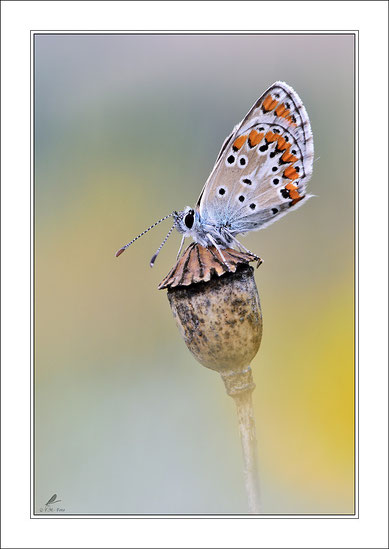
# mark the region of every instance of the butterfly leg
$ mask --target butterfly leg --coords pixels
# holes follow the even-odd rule
[[[238,246],[242,251],[242,249],[246,252],[255,257],[255,258],[258,262],[258,266],[262,263],[262,259],[258,256],[249,250],[240,242],[228,231],[226,231],[227,233],[231,238]]]
[[[178,260],[182,250],[185,239],[186,238],[184,234],[181,240],[181,242],[177,255],[177,262]]]
[[[206,235],[208,239],[211,243],[218,251],[224,263],[229,270],[230,268],[222,252],[220,247],[216,242],[212,236],[211,234],[207,233],[207,235]]]

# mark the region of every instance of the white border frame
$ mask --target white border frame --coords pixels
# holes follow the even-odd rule
[[[387,495],[388,419],[387,328],[387,173],[387,99],[388,3],[383,1],[333,2],[239,2],[239,6],[230,2],[35,2],[2,1],[2,12],[2,228],[3,284],[2,307],[3,322],[2,329],[2,546],[12,548],[39,547],[267,547],[387,548],[388,502]],[[274,519],[261,521],[211,520],[154,520],[149,529],[148,519],[134,519],[129,522],[94,519],[92,529],[89,520],[37,521],[29,518],[29,365],[29,255],[24,251],[29,232],[29,57],[29,29],[93,28],[116,28],[124,21],[130,21],[133,29],[158,28],[183,29],[188,27],[215,29],[247,29],[247,21],[269,33],[278,13],[282,24],[305,31],[311,28],[358,28],[360,35],[360,115],[359,119],[361,156],[359,174],[364,186],[363,200],[359,203],[359,257],[360,361],[359,382],[361,415],[359,419],[360,442],[359,519],[351,521]],[[371,162],[372,91],[379,97],[379,166]]]

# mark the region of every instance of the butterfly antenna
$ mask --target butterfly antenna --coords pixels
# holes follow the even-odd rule
[[[168,239],[172,232],[175,227],[175,223],[171,228],[167,234],[165,238],[154,255],[152,257],[150,263],[150,267],[154,267],[153,266],[158,255],[160,251]]]
[[[172,212],[172,213],[164,217],[158,221],[156,222],[147,229],[141,233],[130,242],[121,248],[116,252],[115,256],[118,257],[132,244],[142,236],[145,234],[157,225],[168,218],[177,215],[176,212]]]

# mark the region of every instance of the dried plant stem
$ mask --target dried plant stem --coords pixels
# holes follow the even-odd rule
[[[252,396],[249,392],[233,396],[237,409],[240,434],[243,454],[244,466],[244,474],[246,491],[248,499],[249,513],[260,513],[260,503],[259,482],[257,460],[257,445],[255,423],[253,412]]]
[[[260,494],[259,485],[258,462],[257,445],[255,421],[252,398],[252,392],[256,386],[253,382],[251,368],[249,367],[245,371],[235,372],[232,371],[222,376],[227,392],[234,400],[236,405],[241,442],[243,455],[243,468],[245,485],[248,501],[249,513],[260,513]]]

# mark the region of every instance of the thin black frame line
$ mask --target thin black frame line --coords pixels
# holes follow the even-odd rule
[[[47,515],[34,512],[36,490],[35,473],[35,331],[35,203],[35,60],[35,37],[41,34],[30,31],[30,107],[32,111],[30,115],[30,140],[31,138],[31,124],[33,133],[33,142],[30,148],[30,186],[30,232],[32,236],[30,240],[30,289],[32,281],[32,317],[30,301],[30,374],[30,478],[30,514],[30,518],[43,519],[59,519],[74,518],[93,519],[103,517],[110,519],[131,518],[160,518],[164,519],[189,518],[228,518],[244,519],[295,518],[305,519],[316,518],[360,518],[356,511],[356,501],[359,513],[359,486],[356,494],[356,448],[355,433],[358,432],[358,481],[359,479],[359,299],[357,303],[358,318],[354,322],[354,337],[355,341],[354,350],[354,512],[345,514],[283,514],[267,515],[221,514],[211,515],[193,514],[159,515],[147,514],[143,515],[131,514],[94,514],[93,516],[80,514]],[[334,32],[328,33],[319,31],[317,32],[302,32],[301,35],[354,35],[354,57],[354,179],[354,209],[355,221],[359,220],[359,117],[358,121],[358,139],[356,139],[357,128],[356,121],[356,112],[359,116],[359,92],[358,96],[358,107],[355,100],[357,87],[359,91],[359,31],[345,32]],[[354,310],[356,301],[356,294],[359,297],[359,222],[353,229],[354,251]],[[300,35],[299,31],[286,33],[282,32],[268,32],[248,31],[248,34],[242,33],[230,33],[234,35]],[[89,36],[94,32],[79,32],[74,34]],[[194,35],[199,34],[212,35],[213,30],[205,33],[190,32]],[[113,35],[122,34],[109,31],[101,34]],[[164,35],[169,33],[153,33],[149,31],[148,35]],[[172,33],[178,36],[185,35],[184,31],[176,32]],[[58,34],[71,35],[73,32],[63,31]],[[132,33],[122,33],[127,35],[143,34],[138,31]],[[355,262],[355,250],[358,250],[358,263]],[[225,32],[221,31],[213,36],[224,36]],[[31,409],[32,407],[33,429],[31,433]],[[31,376],[33,380],[33,395],[31,395]],[[358,273],[358,289],[355,282],[356,273]],[[358,374],[358,387],[356,387],[356,370]],[[34,105],[31,102],[32,98],[31,93],[33,88]],[[54,35],[59,33],[53,32],[43,34]],[[358,201],[356,201],[356,188],[358,192]],[[33,457],[31,453],[31,441],[32,439]],[[31,196],[33,196],[33,203],[31,208]],[[34,488],[31,495],[31,484]],[[357,413],[357,399],[358,401],[358,416]],[[31,47],[33,54],[31,58]]]
[[[29,307],[30,329],[30,340],[29,344],[30,358],[31,362],[32,344],[31,332],[34,324],[31,318],[33,297],[31,300],[32,292],[32,285],[31,287],[32,279],[31,275],[32,249],[33,237],[31,225],[33,216],[31,211],[32,205],[32,193],[31,176],[32,168],[31,164],[33,156],[31,152],[32,142],[31,133],[32,121],[31,119],[33,110],[31,106],[31,90],[32,74],[31,51],[31,39],[29,52],[30,54],[30,68],[29,72],[30,78],[30,122],[29,120],[30,152],[29,166],[30,172],[30,187],[29,191],[30,205],[30,217],[29,221],[30,225],[30,248],[29,253],[30,281],[30,302]],[[31,419],[32,419],[31,412],[31,406],[30,409],[30,427],[29,440],[30,462],[30,483],[29,487],[30,503],[30,516],[32,511],[31,506],[32,490],[33,492],[32,484],[34,475],[32,475],[31,466],[32,438]],[[30,400],[32,400],[31,390],[32,384],[32,370],[30,364]]]
[[[356,474],[355,465],[356,461],[355,440],[354,441],[354,514],[345,514],[345,516],[352,516],[356,514],[355,506],[356,484]],[[355,408],[356,404],[355,393],[356,380],[354,374],[354,431],[355,433],[356,421],[356,417]],[[38,516],[43,518],[50,517],[50,515],[42,515],[33,513],[34,516]],[[354,72],[355,70],[355,34],[354,36]],[[355,94],[356,90],[355,83],[355,73],[354,76],[354,106],[355,104]],[[33,241],[35,245],[35,229],[33,226]],[[35,159],[35,140],[33,140],[34,156]],[[35,310],[35,285],[34,287],[34,312]],[[35,492],[35,475],[33,475],[34,481],[34,494]],[[343,516],[341,515],[328,515],[324,514],[324,516]],[[355,318],[354,320],[354,339],[355,337]],[[35,56],[35,40],[33,41],[34,51]],[[354,197],[354,215],[355,213],[355,195]],[[30,430],[30,448],[31,446],[31,428]],[[73,516],[74,515],[67,514],[62,517]],[[355,124],[355,107],[354,109],[354,126]],[[31,247],[30,249],[30,266],[31,264]],[[34,426],[35,424],[35,407],[34,409]],[[35,453],[35,436],[34,438],[34,455]],[[31,60],[30,62],[30,78],[31,76]],[[303,517],[304,515],[295,514],[296,516]],[[355,128],[354,130],[354,145],[355,143]],[[355,234],[354,236],[354,251],[355,249]],[[34,394],[35,392],[35,377],[34,379]],[[358,461],[358,476],[359,474],[359,459]],[[355,357],[354,359],[354,373],[355,371]],[[358,437],[358,451],[359,449],[359,435]],[[31,170],[31,157],[30,159],[30,172]],[[354,175],[354,188],[355,186],[355,173]],[[354,261],[354,274],[355,272],[355,259]],[[355,286],[355,273],[354,275],[354,288]],[[359,335],[359,322],[358,324],[358,337]],[[34,72],[34,84],[35,82],[35,70]],[[202,515],[193,514],[196,516],[204,516]],[[358,397],[359,395],[359,384],[358,386]],[[129,515],[123,514],[125,518]],[[129,516],[136,516],[136,514],[132,514]],[[185,516],[185,514],[181,514],[178,516]],[[294,514],[287,514],[290,516],[294,516]],[[335,36],[341,33],[334,33]],[[31,126],[31,116],[30,118],[30,128]],[[359,211],[359,201],[358,203],[358,213]],[[359,361],[358,363],[358,373],[359,371]],[[277,514],[277,516],[282,516],[282,514]],[[314,517],[317,515],[307,515]],[[31,196],[31,187],[30,189],[30,198]],[[34,210],[34,219],[35,217],[35,208]],[[354,292],[354,301],[355,299],[355,290]],[[359,302],[358,304],[358,313],[359,311]],[[31,482],[30,484],[30,493],[31,491]],[[98,516],[107,516],[103,514]],[[236,517],[240,519],[245,517]],[[30,379],[31,377],[31,369],[30,371]],[[232,514],[232,516],[236,516],[236,514]],[[355,151],[355,144],[354,146],[354,153]],[[34,200],[35,198],[35,191],[34,193]],[[358,273],[359,271],[359,264],[358,266]],[[31,301],[30,303],[30,310],[31,308]],[[31,340],[30,342],[30,349],[31,347]],[[35,190],[35,184],[34,185],[34,192]],[[35,177],[33,182],[35,183]],[[354,308],[355,306],[355,300],[354,302]],[[359,489],[357,494],[359,495]],[[146,516],[152,516],[151,514]],[[358,498],[358,504],[359,502],[359,497]],[[54,517],[57,518],[62,518],[60,517]],[[358,47],[359,49],[359,42]],[[35,254],[34,259],[35,261]],[[34,276],[33,281],[34,283]],[[359,434],[359,427],[358,432]]]
[[[326,513],[306,514],[292,513],[268,514],[228,513],[214,513],[204,514],[198,513],[162,514],[152,513],[148,514],[134,513],[129,514],[125,513],[93,513],[89,514],[77,513],[62,513],[58,514],[52,513],[34,513],[34,518],[59,520],[68,518],[87,518],[92,519],[101,517],[105,517],[110,519],[133,518],[159,518],[163,519],[168,518],[213,518],[224,518],[229,519],[234,516],[237,519],[258,519],[262,518],[267,519],[289,518],[293,519],[297,518],[310,519],[326,518],[339,519],[348,519],[352,520],[359,519],[354,513],[344,513],[334,514]]]
[[[138,35],[147,36],[145,35],[162,36],[166,35],[171,36],[207,36],[211,35],[216,36],[255,36],[259,35],[268,36],[319,36],[323,35],[334,36],[351,36],[359,33],[359,29],[353,30],[346,30],[337,32],[333,31],[318,31],[309,32],[299,31],[291,32],[275,31],[273,32],[269,31],[263,32],[259,30],[250,30],[233,32],[228,30],[224,31],[211,31],[207,32],[201,31],[186,31],[168,30],[165,32],[141,31],[143,30],[130,31],[132,30],[116,32],[99,30],[80,32],[76,31],[42,31],[31,29],[30,30],[35,36],[52,35],[63,35],[67,36],[71,35],[88,36],[94,35],[107,36],[126,36],[130,35],[134,36]]]
[[[356,111],[358,115],[358,127],[354,128],[357,135],[357,148],[358,152],[356,165],[357,179],[358,203],[357,202],[358,213],[356,221],[357,221],[357,231],[358,239],[357,243],[358,255],[357,267],[358,277],[358,298],[357,305],[358,309],[357,326],[357,349],[358,381],[357,391],[358,393],[358,412],[356,415],[358,422],[358,515],[359,513],[359,481],[360,477],[359,462],[359,443],[360,439],[359,434],[359,390],[360,386],[359,381],[359,336],[360,323],[359,308],[359,298],[360,294],[359,289],[359,177],[360,173],[359,160],[360,156],[359,153],[360,149],[359,132],[359,115],[360,111],[359,94],[359,49],[360,45],[359,40],[359,34],[358,37],[357,45],[358,57],[358,63],[357,67],[358,73],[358,110]]]
[[[33,249],[32,258],[32,283],[33,305],[33,310],[32,317],[33,321],[32,330],[32,339],[31,356],[34,364],[33,371],[33,385],[32,389],[33,407],[32,422],[33,434],[32,441],[33,463],[32,467],[33,479],[33,491],[29,501],[34,515],[36,491],[36,472],[35,457],[36,453],[35,432],[36,419],[35,404],[36,386],[35,373],[35,297],[36,299],[35,290],[35,191],[36,187],[35,182],[35,40],[30,41],[30,65],[33,64],[32,77],[32,88],[30,88],[30,107],[32,111],[30,118],[30,124],[32,121],[32,132],[30,132],[30,139],[32,136],[32,148],[30,146],[30,151],[32,150],[32,161],[30,161],[33,181],[32,198],[33,202],[32,207],[32,218],[30,222],[32,229],[33,240],[32,245]]]
[[[356,232],[356,180],[356,168],[355,164],[356,160],[356,87],[354,84],[353,103],[354,101],[353,110],[354,115],[353,120],[353,152],[354,156],[353,169],[354,191],[353,202],[353,252],[353,268],[354,274],[353,279],[354,283],[353,294],[354,298],[353,305],[353,336],[354,340],[353,344],[354,356],[354,389],[353,393],[354,397],[354,471],[353,479],[354,495],[354,512],[357,516],[357,506],[359,508],[359,502],[356,501],[357,481],[356,471],[357,457],[356,447],[357,435],[356,437],[357,421],[356,404],[357,400],[356,395],[356,370],[357,366],[356,347],[356,298],[356,278],[357,274],[356,269],[356,241],[357,237]],[[355,36],[354,39],[353,59],[354,71],[354,83],[356,76],[356,51]]]
[[[187,518],[208,518],[212,519],[219,518],[231,519],[233,517],[237,519],[294,519],[298,518],[305,519],[343,519],[358,520],[359,518],[354,513],[333,515],[335,514],[300,514],[296,513],[284,514],[254,514],[250,515],[242,513],[243,514],[223,513],[217,514],[213,513],[207,514],[194,513],[168,514],[139,514],[133,513],[129,514],[123,513],[95,513],[91,514],[73,513],[63,513],[59,514],[51,513],[34,513],[32,518],[43,519],[62,520],[68,518],[93,519],[97,518],[118,519],[135,518],[139,519],[146,518],[164,519]]]
[[[337,0],[326,0],[326,3],[330,4],[332,3],[333,4],[337,2]],[[233,3],[233,0],[213,0],[216,1],[222,1],[225,3],[230,2],[228,3]],[[197,3],[205,3],[209,0],[197,0]],[[93,1],[94,3],[102,1],[107,1],[105,0],[85,0],[88,1]],[[62,1],[64,0],[49,0],[52,2]],[[247,1],[251,1],[256,2],[259,0],[245,0]],[[365,0],[353,0],[356,1],[367,1]],[[382,2],[386,1],[386,0],[377,0]],[[70,1],[80,1],[78,0],[67,0]],[[120,1],[129,1],[127,0],[117,0]],[[172,0],[175,1],[181,1],[182,3],[182,0]],[[311,1],[309,0],[302,0],[305,1]]]
[[[360,111],[359,106],[359,33],[358,40],[355,40],[354,55],[355,62],[354,67],[354,157],[355,155],[354,164],[354,213],[355,217],[354,234],[354,266],[356,282],[354,285],[354,307],[356,315],[354,322],[355,353],[354,364],[354,420],[355,424],[354,429],[355,437],[358,436],[356,441],[354,437],[354,457],[356,464],[354,467],[354,483],[357,483],[355,497],[357,508],[353,510],[359,515],[359,481],[360,477],[359,448],[359,369],[359,286],[359,157],[359,115]],[[356,85],[357,80],[358,88]]]

